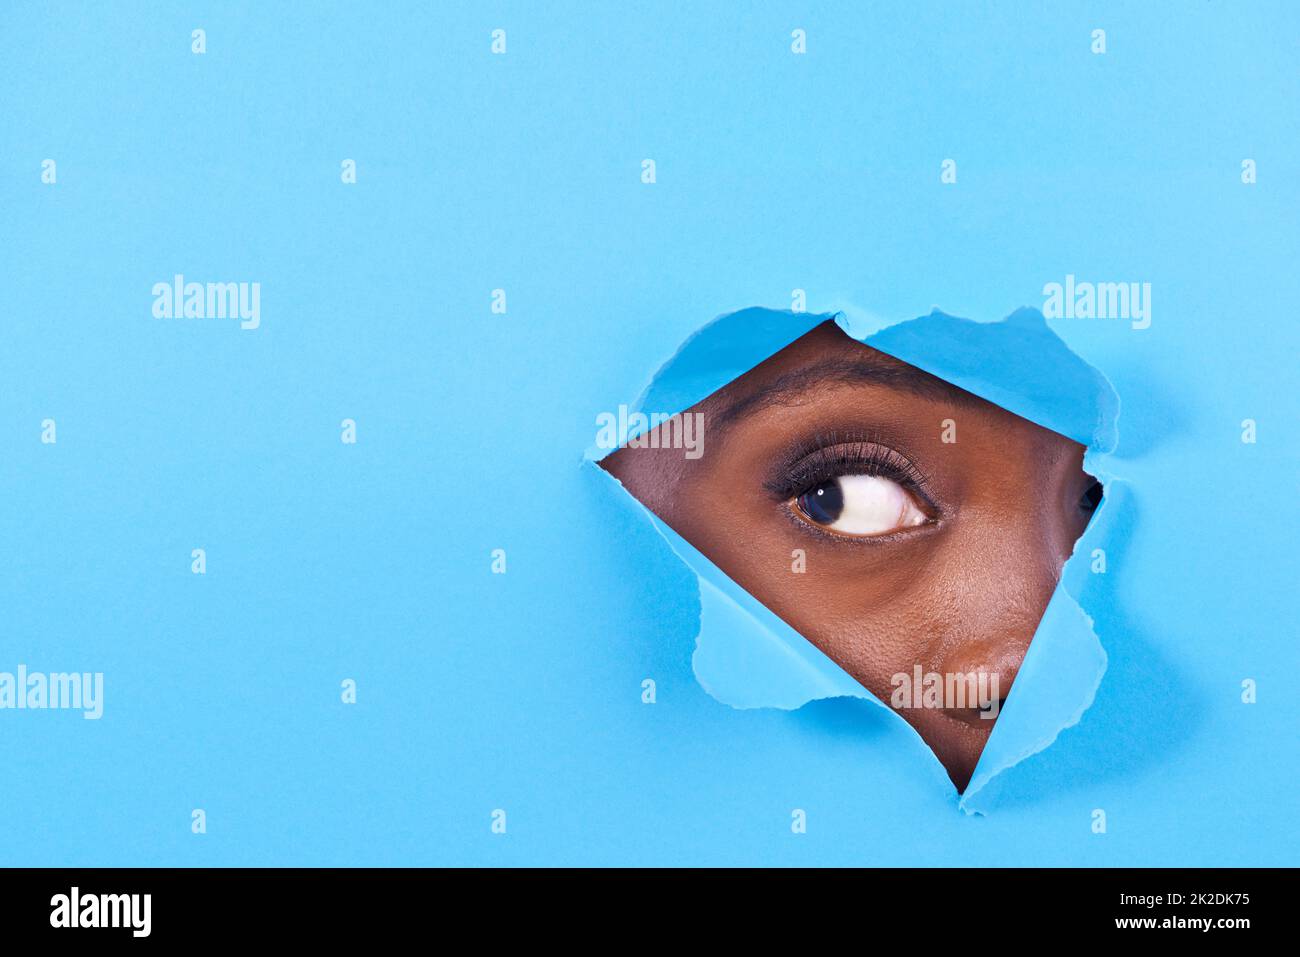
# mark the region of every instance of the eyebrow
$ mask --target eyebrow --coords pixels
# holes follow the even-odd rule
[[[911,394],[930,401],[971,406],[988,406],[987,401],[920,369],[907,365],[899,360],[886,360],[869,355],[859,358],[827,359],[783,373],[772,382],[724,406],[710,417],[709,427],[721,431],[743,416],[772,407],[796,404],[819,386],[829,383],[872,384]]]

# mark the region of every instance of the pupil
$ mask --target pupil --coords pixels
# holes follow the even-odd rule
[[[802,495],[799,500],[800,506],[811,519],[820,524],[831,524],[839,518],[843,508],[843,494],[837,479],[820,484]]]

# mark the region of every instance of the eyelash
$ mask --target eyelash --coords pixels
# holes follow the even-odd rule
[[[822,483],[847,474],[875,475],[895,482],[917,496],[925,508],[937,515],[938,509],[927,490],[930,481],[923,471],[904,455],[873,439],[839,433],[825,433],[797,446],[785,459],[786,463],[764,486],[779,501],[787,501],[805,493]]]

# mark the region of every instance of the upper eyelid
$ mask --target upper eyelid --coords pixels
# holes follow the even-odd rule
[[[842,475],[853,474],[850,469],[855,463],[873,466],[872,470],[864,474],[877,474],[895,481],[918,494],[926,505],[937,512],[938,506],[927,491],[930,481],[929,477],[911,457],[888,444],[870,439],[841,439],[805,451],[797,458],[782,466],[765,485],[777,498],[783,499],[805,492],[815,478],[823,481]],[[819,464],[817,460],[835,455],[837,461]],[[841,464],[844,468],[833,468]]]
[[[846,455],[838,455],[831,458],[837,449],[831,448],[811,455],[797,464],[811,470],[815,468],[826,474],[826,478],[857,474],[869,474],[891,479],[905,485],[912,486],[924,481],[924,474],[907,460],[892,461],[887,458]],[[898,455],[890,450],[889,454]]]

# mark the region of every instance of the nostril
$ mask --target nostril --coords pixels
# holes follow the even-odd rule
[[[995,719],[1005,705],[1007,699],[1007,695],[1003,695],[992,702],[981,703],[978,709],[982,717],[986,716],[991,719]]]

